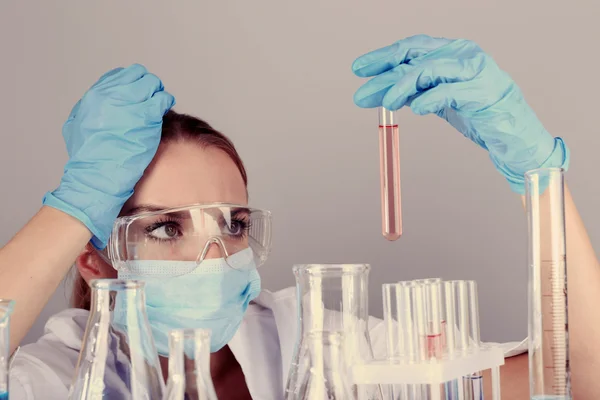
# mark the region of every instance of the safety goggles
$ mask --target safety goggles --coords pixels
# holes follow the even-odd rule
[[[240,262],[240,255],[253,258],[255,267],[263,265],[267,258],[271,248],[271,215],[269,211],[234,204],[214,203],[206,205],[193,205],[143,213],[118,218],[114,225],[108,247],[108,255],[115,269],[135,274],[141,272],[135,270],[136,261],[189,261],[185,263],[178,263],[176,275],[186,274],[193,271],[204,259],[223,258],[231,268],[237,269],[248,262]],[[181,270],[181,264],[187,265]]]

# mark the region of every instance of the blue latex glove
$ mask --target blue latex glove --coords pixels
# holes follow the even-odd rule
[[[488,151],[497,170],[505,176],[514,192],[524,194],[524,173],[530,170],[543,167],[561,167],[567,170],[569,162],[569,150],[560,138],[555,138],[546,131],[531,108],[526,103],[520,90],[510,77],[498,67],[494,60],[471,41],[429,37],[425,35],[417,35],[399,41],[391,45],[368,53],[355,60],[352,69],[358,77],[374,77],[357,90],[353,99],[357,106],[367,108],[382,106],[390,110],[396,110],[406,105],[417,115],[434,113],[446,120],[466,137]]]
[[[76,218],[86,225],[93,234],[92,243],[97,249],[103,249],[106,245],[114,222],[126,200],[133,194],[133,189],[154,156],[160,142],[163,116],[175,103],[174,97],[165,91],[160,79],[146,70],[143,65],[135,64],[129,67],[111,70],[102,76],[75,105],[62,130],[69,157],[59,187],[44,196],[43,204],[60,210]]]

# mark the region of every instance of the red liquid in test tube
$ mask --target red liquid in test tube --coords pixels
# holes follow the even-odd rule
[[[381,194],[382,214],[382,233],[385,238],[391,241],[398,239],[402,234],[401,194],[399,136],[399,130],[396,118],[396,113],[380,106],[379,114],[380,167]]]

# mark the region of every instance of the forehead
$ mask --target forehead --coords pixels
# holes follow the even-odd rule
[[[132,197],[128,200],[123,209],[124,214],[133,208],[143,205],[151,205],[167,208],[199,203],[223,202],[246,205],[247,201],[246,189],[241,174],[232,159],[222,150],[210,147],[204,148],[194,142],[182,141],[161,145],[155,157],[136,186]]]

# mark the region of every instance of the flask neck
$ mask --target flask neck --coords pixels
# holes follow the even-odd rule
[[[203,329],[182,329],[170,331],[169,340],[170,344],[169,361],[169,384],[172,386],[178,386],[180,391],[192,398],[213,399],[217,399],[210,372],[210,331]]]
[[[337,331],[342,332],[350,329],[354,331],[367,329],[368,311],[368,268],[364,268],[345,266],[344,268],[334,267],[307,268],[296,272],[296,282],[298,299],[299,315],[301,321],[300,328],[306,333],[313,331]]]
[[[88,319],[82,347],[69,393],[69,399],[96,398],[104,397],[115,398],[163,398],[164,383],[156,349],[146,313],[143,281],[111,279],[100,279],[91,282],[92,294],[91,313]]]
[[[95,314],[126,313],[128,311],[145,312],[145,297],[143,284],[134,282],[121,281],[112,283],[106,282],[96,282],[92,285],[91,306],[90,311]]]

